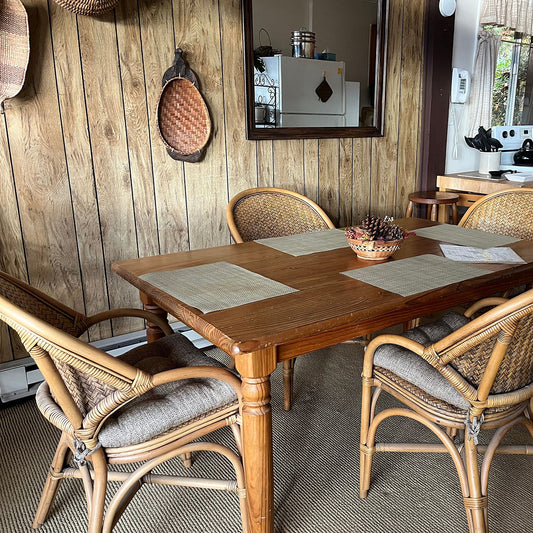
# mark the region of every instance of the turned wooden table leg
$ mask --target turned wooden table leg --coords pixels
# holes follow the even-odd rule
[[[156,315],[165,320],[167,320],[167,312],[154,303],[152,299],[148,296],[142,292],[140,292],[140,297],[143,304],[143,308],[148,311]],[[146,326],[146,335],[148,343],[153,342],[165,336],[165,334],[158,325],[147,321]]]
[[[273,533],[273,467],[272,444],[272,422],[270,398],[270,375],[276,367],[276,358],[274,348],[253,353],[236,356],[236,367],[241,375],[243,398],[242,428],[244,463],[246,486],[246,499],[248,515],[248,533]]]

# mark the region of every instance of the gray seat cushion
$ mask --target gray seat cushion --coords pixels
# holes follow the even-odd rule
[[[382,367],[394,373],[403,379],[410,382],[429,394],[461,409],[466,409],[470,406],[442,374],[421,357],[407,349],[393,344],[384,344],[375,350],[374,366]],[[448,313],[440,319],[430,324],[417,327],[407,331],[402,335],[421,344],[426,347],[442,339],[469,322],[467,318],[457,313]]]
[[[128,446],[144,442],[199,416],[237,401],[237,396],[233,388],[221,380],[209,378],[199,378],[178,381],[158,386],[121,408],[106,421],[99,434],[99,440],[103,447],[119,447]],[[206,355],[181,334],[175,334],[136,348],[120,356],[121,359],[136,367],[153,374],[175,368],[205,365],[226,368],[222,364]]]

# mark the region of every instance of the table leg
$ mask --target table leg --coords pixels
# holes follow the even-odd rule
[[[242,427],[244,464],[246,484],[246,497],[248,516],[248,533],[273,533],[273,467],[272,444],[272,422],[270,398],[270,375],[276,367],[275,348],[236,356],[236,367],[241,375],[243,398]]]
[[[167,320],[167,312],[159,307],[149,296],[142,292],[140,292],[140,298],[143,304],[143,308],[148,311],[156,315],[165,320]],[[157,325],[148,321],[146,323],[146,335],[148,343],[153,342],[165,336],[165,334],[158,325]]]

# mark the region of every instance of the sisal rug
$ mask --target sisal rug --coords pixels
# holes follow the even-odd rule
[[[275,533],[409,533],[413,532],[452,533],[468,532],[458,479],[451,459],[446,455],[393,453],[376,455],[372,472],[372,482],[368,497],[362,501],[358,495],[359,460],[358,456],[360,385],[362,350],[360,345],[345,344],[300,357],[295,366],[295,393],[293,409],[289,412],[283,411],[280,367],[272,377],[275,486]],[[0,406],[0,533],[30,533],[32,520],[59,433],[38,413],[33,398]],[[195,533],[236,533],[241,530],[237,498],[233,494],[207,490],[145,485],[136,496],[115,528],[114,533],[178,532]],[[496,456],[491,469],[489,487],[489,517],[491,533],[531,532],[533,521],[533,458],[521,456]],[[63,483],[48,520],[39,531],[43,533],[81,533],[86,531],[86,514],[82,499],[82,485],[78,480],[68,480]],[[404,441],[415,432],[430,441],[434,439],[428,431],[405,419],[391,419],[377,434]],[[201,454],[196,456],[191,472],[202,474],[214,470],[230,476],[230,470],[223,460],[213,455]],[[184,470],[177,461],[160,469]],[[222,429],[215,437],[224,442],[231,442]],[[382,395],[382,405],[389,405],[394,401]]]

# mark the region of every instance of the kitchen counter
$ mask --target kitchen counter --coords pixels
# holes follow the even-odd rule
[[[523,181],[511,181],[513,174],[507,174],[511,179],[504,178],[496,179],[491,178],[474,171],[468,171],[459,173],[441,175],[437,176],[437,187],[440,191],[455,192],[459,194],[458,206],[469,207],[475,202],[484,196],[491,193],[511,188],[519,188],[524,187],[533,188],[533,180],[525,182]],[[439,213],[439,221],[444,222],[448,222],[447,218],[449,214],[445,206],[440,206]]]

